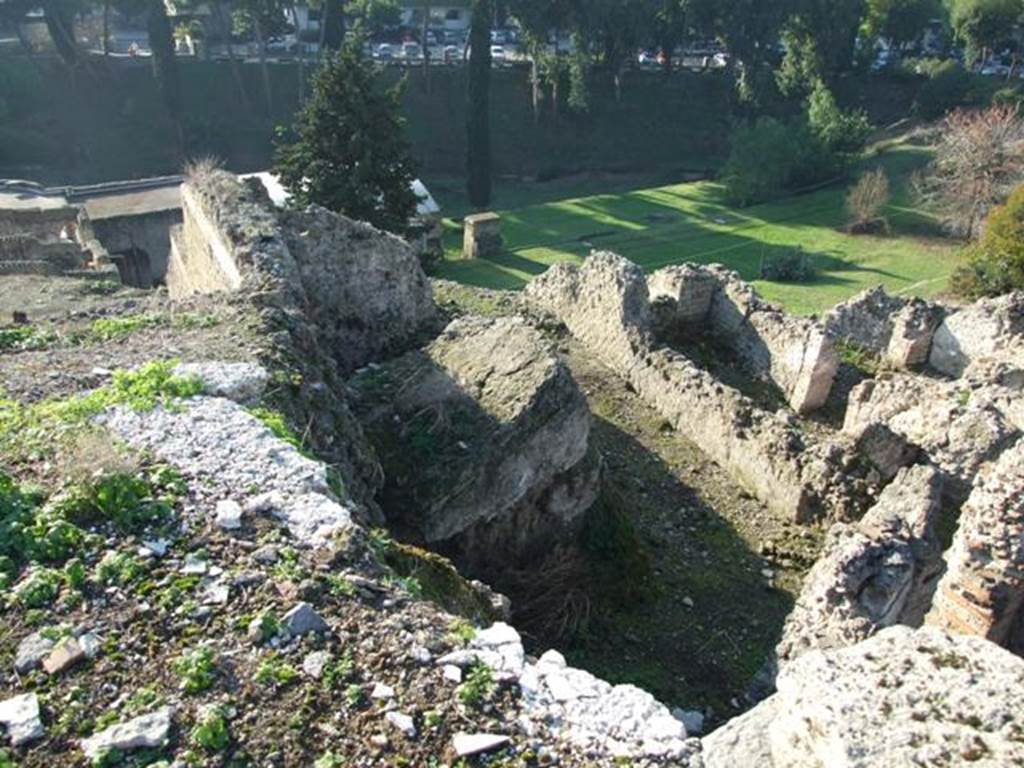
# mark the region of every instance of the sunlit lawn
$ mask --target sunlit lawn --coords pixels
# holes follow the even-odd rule
[[[725,205],[721,187],[711,181],[568,199],[501,210],[507,251],[500,257],[472,262],[460,261],[461,232],[453,226],[446,241],[447,257],[439,272],[441,277],[484,287],[516,289],[557,261],[579,261],[593,249],[614,251],[638,263],[647,271],[682,262],[723,263],[755,283],[764,296],[793,312],[808,314],[822,311],[866,288],[879,284],[896,293],[930,296],[942,291],[957,261],[957,245],[941,237],[933,220],[915,208],[908,187],[911,172],[928,160],[925,149],[899,146],[864,164],[866,168],[881,163],[889,170],[894,196],[887,212],[893,234],[885,236],[853,236],[841,231],[847,220],[844,204],[847,185],[839,185],[807,194],[740,210]],[[799,245],[819,270],[814,281],[805,284],[786,284],[758,280],[762,259],[774,252],[787,251]]]

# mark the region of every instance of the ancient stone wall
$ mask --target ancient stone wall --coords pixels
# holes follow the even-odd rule
[[[902,369],[924,365],[928,360],[934,335],[946,312],[942,306],[916,298],[906,298],[888,295],[882,286],[867,290],[832,309],[825,318],[825,326],[830,335],[878,355],[881,360],[893,368]]]
[[[941,510],[942,474],[931,467],[922,465],[903,470],[882,493],[873,509],[857,524],[838,523],[830,530],[823,553],[806,578],[801,594],[785,625],[775,656],[781,669],[809,650],[848,647],[895,623],[920,627],[942,568],[941,549],[936,530]]]
[[[929,363],[934,369],[953,377],[960,377],[972,362],[989,357],[1014,360],[1018,366],[1024,367],[1024,292],[1016,292],[999,298],[982,300],[951,313],[937,329],[930,352]]]
[[[1024,408],[1020,405],[1024,380],[1010,372],[1004,375],[989,367],[982,367],[968,377],[955,382],[904,374],[887,374],[861,383],[851,391],[843,429],[844,433],[857,440],[863,453],[885,477],[892,475],[903,465],[913,462],[922,453],[945,473],[948,480],[947,493],[956,502],[962,502],[970,490],[975,476],[984,463],[994,459],[1019,436],[1024,428]]]
[[[962,512],[953,545],[945,556],[947,570],[939,585],[927,622],[955,632],[977,635],[1024,653],[1024,549],[1024,439],[1019,442],[983,473]]]
[[[793,409],[799,413],[809,413],[821,407],[827,400],[839,363],[832,340],[814,320],[787,315],[764,301],[736,273],[717,265],[708,267],[689,264],[665,268],[653,274],[648,281],[650,296],[655,308],[655,326],[662,337],[691,336],[701,328],[721,345],[733,351],[750,375],[771,381],[781,390]]]
[[[656,348],[652,340],[647,281],[639,267],[614,254],[598,253],[589,257],[582,267],[564,264],[556,266],[527,285],[526,296],[533,304],[557,316],[591,351],[631,384],[642,397],[666,417],[684,435],[719,462],[772,509],[792,519],[804,521],[824,516],[839,518],[856,514],[865,491],[852,453],[840,443],[818,444],[796,427],[787,415],[767,413],[677,352]]]
[[[381,458],[387,476],[382,497],[391,525],[407,537],[438,547],[477,574],[501,562],[529,563],[532,551],[544,550],[566,539],[598,494],[599,465],[588,446],[591,417],[585,400],[569,370],[535,329],[519,319],[462,318],[453,323],[426,349],[377,366],[352,380],[356,408]]]

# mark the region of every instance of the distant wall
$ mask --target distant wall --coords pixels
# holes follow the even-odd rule
[[[544,114],[537,124],[532,114],[527,70],[495,70],[493,82],[493,122],[496,174],[553,176],[576,171],[645,171],[704,170],[715,167],[724,153],[730,116],[731,83],[724,75],[629,73],[625,78],[622,103],[615,102],[610,86],[593,85],[589,114],[582,116]],[[97,63],[97,74],[69,73],[52,61],[7,57],[0,59],[0,176],[30,178],[53,184],[93,182],[178,172],[181,166],[175,139],[146,60]],[[181,61],[181,70],[187,117],[184,123],[188,156],[221,156],[234,171],[264,169],[270,162],[274,127],[289,123],[297,105],[297,71],[295,65],[270,64],[274,109],[267,117],[260,69],[255,63],[241,66],[247,99],[240,97],[227,64]],[[408,137],[425,175],[461,175],[465,160],[465,68],[433,69],[430,92],[423,87],[421,70],[410,71],[403,98]],[[401,70],[392,67],[381,78],[390,85],[401,76]]]

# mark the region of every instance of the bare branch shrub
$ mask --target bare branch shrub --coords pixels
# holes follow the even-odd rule
[[[948,230],[954,234],[970,238],[978,237],[985,218],[993,207],[1005,201],[1014,187],[1024,181],[1024,122],[1014,106],[999,105],[980,111],[955,111],[943,122],[935,149],[936,155],[927,172],[916,179],[917,190],[924,203],[934,209]]]
[[[223,165],[221,160],[213,156],[204,156],[191,159],[187,161],[184,167],[184,176],[188,181],[193,183],[200,182],[207,178],[215,171],[222,169]]]
[[[888,224],[882,212],[890,199],[890,186],[888,177],[884,169],[879,168],[863,174],[848,194],[846,200],[846,206],[850,219],[849,227],[851,232],[856,233],[875,231],[879,229],[888,230]]]

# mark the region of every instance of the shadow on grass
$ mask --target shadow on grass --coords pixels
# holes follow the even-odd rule
[[[705,502],[694,488],[687,486],[661,457],[607,419],[595,418],[591,439],[606,459],[606,482],[616,489],[616,497],[624,502],[622,510],[632,522],[655,577],[643,598],[624,605],[605,601],[599,591],[592,596],[594,602],[590,623],[572,639],[555,643],[576,663],[614,683],[637,683],[667,704],[695,707],[710,706],[722,713],[728,711],[728,700],[743,693],[774,648],[794,601],[788,593],[766,588],[761,571],[763,563],[725,517]],[[597,584],[616,577],[616,562],[598,563]],[[538,638],[538,648],[547,638]]]

